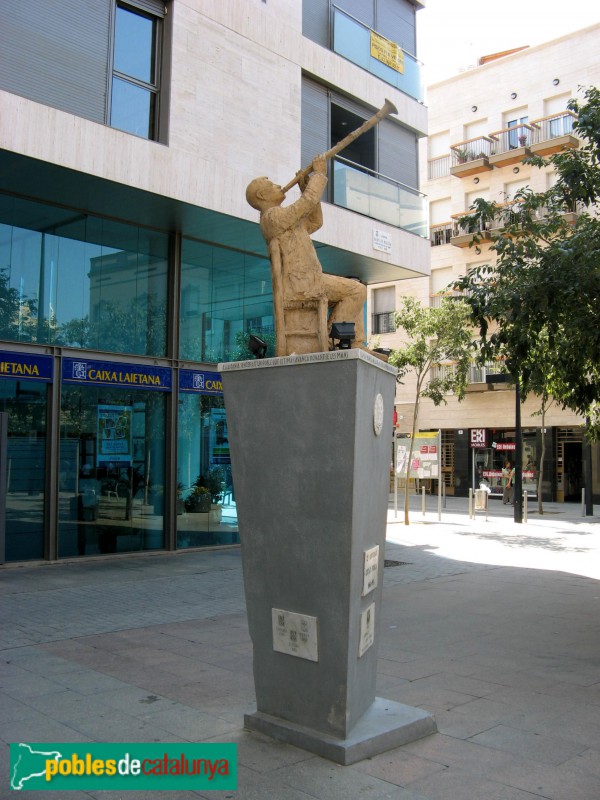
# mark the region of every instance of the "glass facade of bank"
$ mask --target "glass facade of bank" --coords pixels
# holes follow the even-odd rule
[[[217,363],[251,356],[245,346],[250,332],[274,342],[269,260],[241,250],[230,250],[212,243],[6,195],[0,195],[0,411],[8,414],[8,437],[4,444],[7,474],[5,561],[66,558],[152,550],[231,544],[239,542],[223,394]]]

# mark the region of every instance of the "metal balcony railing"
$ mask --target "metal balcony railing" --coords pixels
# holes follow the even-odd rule
[[[569,135],[573,133],[573,127],[577,117],[572,111],[567,111],[560,114],[540,118],[532,121],[531,126],[535,128],[536,132],[535,143],[539,142],[548,141],[563,136]]]
[[[467,296],[467,292],[453,291],[446,291],[442,292],[439,292],[430,296],[430,306],[433,308],[441,308],[444,298],[463,297]]]
[[[465,216],[465,214],[453,216],[452,229],[452,238],[468,235],[481,234],[489,232],[490,227],[489,223],[483,224],[482,221],[474,218],[469,218],[461,221],[461,218]]]
[[[412,55],[394,43],[385,39],[351,15],[333,5],[333,51],[357,65],[420,102],[424,102],[424,88],[421,70],[422,64]],[[371,44],[374,36],[388,44],[386,48],[394,58],[390,60],[394,67],[371,55],[372,49]]]
[[[491,374],[498,374],[501,369],[497,362],[486,362],[485,365],[472,364],[469,369],[469,383],[474,384],[480,383],[485,384],[487,376]]]
[[[490,169],[494,166],[501,167],[521,159],[523,154],[516,154],[511,162],[510,157],[505,155],[516,149],[531,148],[534,153],[547,153],[556,152],[563,147],[577,147],[577,136],[573,129],[578,116],[569,110],[563,112],[505,128],[489,134],[459,142],[450,146],[451,172],[460,177],[473,174],[473,169],[453,170],[461,165],[477,161],[479,169]],[[445,167],[442,156],[428,162],[428,179],[443,177],[442,171]],[[566,137],[566,141],[558,142],[554,150],[550,147],[546,148],[543,143]]]
[[[360,165],[337,156],[333,164],[333,204],[340,206],[428,239],[427,197],[417,190]]]
[[[494,153],[494,140],[486,136],[480,136],[457,143],[450,146],[451,156],[451,166],[453,167],[479,159],[487,158]]]
[[[450,175],[450,155],[446,155],[434,158],[433,158],[428,161],[428,180],[433,180],[448,176]]]
[[[379,334],[392,333],[396,331],[396,311],[389,311],[391,312],[373,313],[371,317],[371,330],[372,334]]]
[[[466,216],[467,213],[453,216],[451,238],[477,235],[483,236],[487,240],[510,225],[524,226],[531,220],[544,220],[549,214],[548,208],[543,206],[533,209],[526,209],[518,199],[496,205],[497,210],[494,216],[489,219],[484,223],[480,220]],[[583,213],[588,209],[582,201],[578,201],[570,207],[565,206],[557,211],[569,222],[573,224],[579,214]]]
[[[494,151],[492,155],[503,153],[520,148],[528,147],[535,142],[538,130],[530,124],[523,123],[518,125],[513,126],[493,132],[489,135],[496,141],[493,147]]]
[[[488,362],[484,365],[472,364],[469,369],[468,380],[468,384],[485,384],[487,375],[490,374],[499,374],[500,368],[496,362]],[[437,379],[453,378],[456,370],[456,364],[441,364],[432,367],[431,372],[432,378]]]
[[[430,236],[431,246],[438,246],[446,244],[450,244],[450,240],[452,236],[452,222],[446,222],[446,223],[430,226]]]

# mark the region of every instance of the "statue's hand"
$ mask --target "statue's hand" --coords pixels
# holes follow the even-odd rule
[[[305,174],[303,174],[304,170],[298,170],[296,173],[298,187],[303,193],[307,184],[308,176]]]
[[[327,163],[326,159],[323,155],[319,155],[313,160],[312,165],[313,172],[316,173],[326,175],[327,171]]]

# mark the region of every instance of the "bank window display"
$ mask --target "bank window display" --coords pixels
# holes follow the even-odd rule
[[[0,411],[8,413],[8,433],[6,459],[7,471],[5,560],[9,562],[44,558],[44,525],[47,389],[46,383],[30,380],[14,380],[0,379]]]
[[[104,386],[63,384],[61,409],[58,552],[59,558],[159,549],[164,548],[165,394],[158,391],[134,390]],[[123,370],[123,375],[136,374]]]
[[[188,239],[184,239],[182,246],[180,321],[180,358],[215,363],[239,360],[252,357],[247,346],[249,336],[254,333],[270,345],[267,355],[274,355],[274,326],[272,292],[269,260]]]
[[[164,356],[166,351],[168,236],[135,226],[78,214],[72,211],[0,196],[0,339],[153,356]]]
[[[232,478],[226,415],[222,396],[182,390],[180,394],[178,419],[177,510],[177,545],[178,549],[239,543],[235,494]]]

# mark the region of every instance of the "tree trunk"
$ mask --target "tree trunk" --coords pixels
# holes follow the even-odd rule
[[[545,455],[545,437],[544,433],[545,429],[545,417],[546,409],[544,400],[542,407],[541,424],[542,443],[539,463],[538,482],[538,513],[543,516],[542,485],[543,487],[543,467]]]
[[[412,430],[407,465],[405,487],[404,512],[404,524],[409,526],[409,494],[410,472],[413,451],[413,447],[417,421],[419,408],[419,392],[417,389],[417,398],[415,404],[413,417]]]

